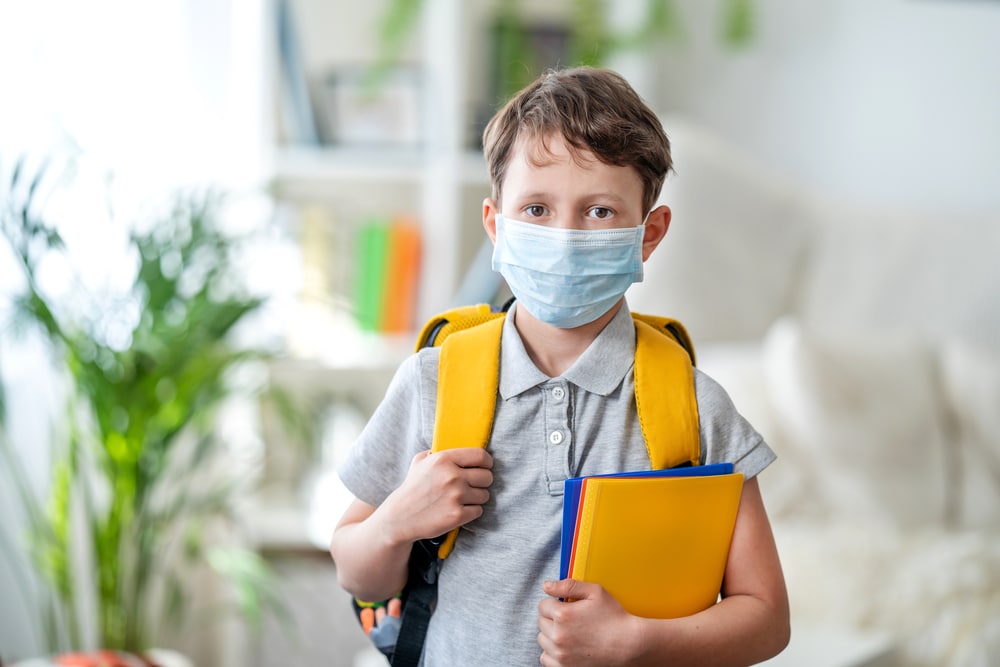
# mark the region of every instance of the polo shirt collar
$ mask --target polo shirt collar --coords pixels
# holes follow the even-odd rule
[[[571,367],[563,373],[562,378],[589,392],[604,396],[609,395],[620,386],[624,377],[634,364],[635,346],[634,324],[626,302],[618,312]],[[540,371],[530,359],[514,324],[515,303],[507,314],[502,333],[499,393],[504,400],[549,381],[549,377]]]

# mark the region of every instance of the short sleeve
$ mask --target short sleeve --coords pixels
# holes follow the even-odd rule
[[[346,487],[357,498],[373,506],[381,504],[389,494],[404,481],[412,457],[419,452],[431,448],[433,419],[436,397],[438,349],[432,347],[409,356],[399,367],[388,387],[385,396],[373,414],[338,470],[338,474]]]

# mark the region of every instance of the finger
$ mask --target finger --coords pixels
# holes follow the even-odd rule
[[[463,471],[463,475],[467,483],[470,487],[474,487],[484,489],[490,486],[493,481],[493,475],[490,470],[482,468],[468,468]]]
[[[555,645],[550,636],[553,623],[549,620],[540,618],[538,624],[539,631],[536,637],[536,641],[540,648],[545,652],[553,652],[555,648]]]
[[[555,643],[549,635],[547,629],[543,628],[539,622],[540,630],[536,637],[536,641],[542,652],[540,659],[540,664],[544,665],[557,666],[561,663],[554,657],[557,652],[557,647]],[[552,623],[548,622],[549,629],[551,629]]]
[[[538,624],[540,630],[545,630],[543,623],[551,624],[554,615],[555,605],[561,604],[559,601],[553,598],[542,598],[537,605],[537,609],[539,617]]]
[[[490,494],[488,490],[479,488],[469,488],[461,495],[460,502],[464,505],[483,505],[489,500]]]
[[[545,581],[542,585],[543,591],[548,595],[555,597],[565,597],[568,590],[569,590],[571,579],[566,579],[558,581]]]
[[[483,468],[488,469],[492,468],[493,462],[493,458],[485,449],[477,447],[469,447],[444,450],[435,453],[436,456],[442,457],[460,467],[467,468]]]
[[[362,627],[366,635],[370,634],[375,625],[375,612],[373,608],[369,607],[361,608],[360,617]]]
[[[401,616],[401,606],[402,602],[400,598],[396,597],[389,600],[388,605],[388,616],[398,617],[397,618]]]
[[[536,637],[536,642],[543,651],[544,652],[551,651],[553,647],[553,643],[546,633],[545,629],[539,621],[539,631]]]
[[[481,517],[484,512],[482,505],[476,504],[468,504],[470,505],[465,505],[461,508],[459,518],[459,526],[466,524]]]
[[[566,579],[558,581],[547,581],[543,583],[543,591],[550,596],[572,600],[577,600],[589,598],[595,593],[598,585],[573,579]]]

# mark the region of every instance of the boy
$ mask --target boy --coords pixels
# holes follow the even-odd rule
[[[483,139],[494,192],[483,204],[483,225],[494,246],[493,263],[517,298],[504,323],[496,413],[488,447],[430,452],[436,397],[438,348],[422,350],[405,361],[339,474],[356,498],[335,529],[331,545],[341,585],[360,599],[386,599],[404,587],[409,550],[417,539],[438,536],[457,526],[464,528],[439,576],[437,607],[427,633],[423,661],[427,667],[541,665],[749,665],[777,654],[789,640],[787,597],[778,557],[755,477],[775,456],[714,381],[695,370],[703,464],[730,460],[746,478],[719,604],[685,619],[646,619],[630,615],[598,585],[566,580],[557,582],[563,481],[568,477],[649,468],[633,395],[634,327],[623,295],[668,230],[671,210],[655,204],[671,164],[668,141],[658,120],[620,75],[604,70],[581,68],[548,73],[513,98],[487,126]]]

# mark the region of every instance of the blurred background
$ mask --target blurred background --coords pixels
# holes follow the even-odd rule
[[[867,606],[839,599],[826,610],[800,605],[815,639],[860,637],[849,651],[898,664],[989,664],[985,646],[999,646],[997,577],[975,580],[977,611],[957,610],[953,625],[928,632],[933,606],[906,620],[870,586],[885,564],[928,553],[928,523],[959,570],[979,572],[1000,561],[997,513],[962,514],[971,505],[999,506],[1000,290],[1000,2],[985,0],[378,0],[358,4],[336,0],[0,1],[0,178],[6,244],[0,244],[0,438],[5,454],[0,484],[0,659],[11,661],[73,648],[161,646],[178,649],[199,665],[379,665],[365,649],[324,548],[345,498],[333,472],[428,316],[455,303],[503,300],[503,287],[490,272],[481,229],[481,202],[491,193],[479,143],[484,124],[507,96],[548,67],[587,63],[620,70],[661,117],[675,145],[676,171],[665,191],[678,241],[630,300],[634,307],[679,316],[708,347],[703,366],[732,382],[733,399],[791,464],[772,484],[776,518],[789,524],[790,582],[809,581],[824,562],[806,544],[833,554],[879,534],[852,589],[836,574],[842,593],[869,590]],[[832,484],[814,514],[795,513],[811,460],[826,468],[869,460],[854,450],[829,460],[802,446],[821,425],[817,448],[833,433],[886,452],[874,465],[913,458],[946,475],[899,485],[879,507],[837,506],[835,499],[862,494],[851,484]],[[878,520],[875,533],[806,535],[800,525],[860,515]],[[823,388],[866,383],[875,372],[883,383],[803,406],[803,376]],[[911,431],[828,410],[870,400]],[[829,339],[856,341],[870,356],[841,363]],[[921,636],[925,663],[897,655],[901,637]],[[940,499],[930,522],[913,520],[915,497]],[[856,375],[830,379],[816,370],[858,363]],[[132,593],[98,582],[104,577],[142,583]],[[145,562],[163,557],[176,566],[141,575]],[[981,479],[952,464],[959,441],[966,461]],[[148,618],[138,630],[122,619],[132,613]],[[915,563],[906,586],[924,577]],[[105,559],[125,564],[105,573]]]

